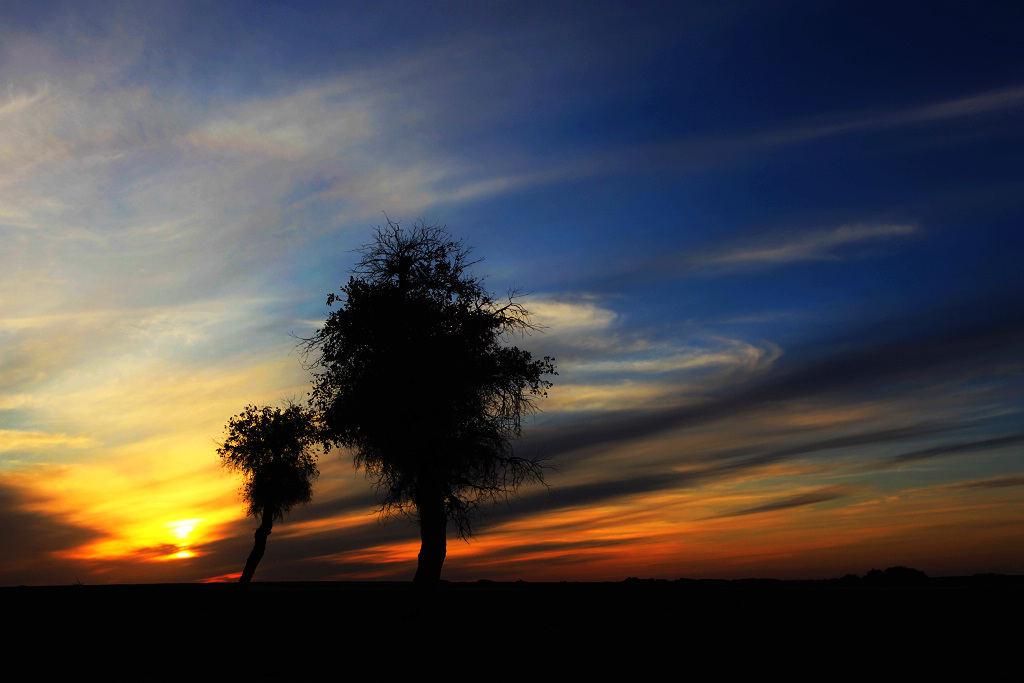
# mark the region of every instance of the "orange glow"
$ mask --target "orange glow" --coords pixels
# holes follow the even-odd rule
[[[174,553],[168,559],[182,559],[193,557],[194,553],[188,550],[189,538],[195,528],[204,519],[188,519],[165,523],[165,526],[172,536],[177,539],[178,552]]]
[[[730,464],[733,451],[781,448],[791,430],[798,429],[801,441],[814,439],[818,433],[855,432],[891,413],[904,420],[907,412],[881,403],[834,408],[823,404],[798,411],[772,407],[725,431],[714,425],[586,451],[585,468],[566,468],[566,479],[552,481],[552,508],[542,513],[511,517],[481,528],[479,536],[467,545],[450,537],[444,577],[454,580],[621,580],[628,576],[675,578],[738,578],[742,577],[821,578],[899,564],[948,573],[951,538],[973,558],[989,558],[998,568],[1024,562],[1022,551],[1005,540],[1024,536],[1018,488],[959,488],[925,485],[928,463],[920,464],[921,480],[911,471],[885,470],[885,475],[902,474],[902,482],[877,476],[847,452],[836,458],[798,457],[728,470],[728,476],[702,476],[709,463]],[[229,571],[245,557],[214,557],[211,544],[239,533],[243,510],[237,494],[238,480],[219,471],[210,441],[223,424],[205,424],[201,437],[164,434],[101,450],[103,438],[66,429],[92,457],[72,464],[27,466],[0,473],[0,483],[23,494],[22,510],[94,532],[75,546],[51,552],[51,557],[80,564],[82,578],[111,581],[185,575],[191,580],[236,581],[240,573]],[[321,458],[322,474],[310,512],[291,517],[273,531],[272,553],[287,553],[289,541],[343,539],[348,534],[370,539],[378,520],[372,508],[333,516],[317,514],[317,501],[348,497],[366,489],[366,483],[347,458],[335,454]],[[313,558],[319,579],[410,579],[415,569],[418,541],[379,543]],[[695,473],[683,488],[623,493],[617,497],[558,507],[559,488],[635,478],[634,462],[654,473]],[[835,491],[837,496],[788,507],[778,502],[820,491]],[[191,408],[174,417],[176,422],[196,418]],[[110,430],[128,428],[119,421]]]
[[[321,519],[298,523],[289,522],[282,526],[281,535],[296,536],[302,536],[340,530],[345,528],[354,527],[364,524],[371,520],[376,521],[377,515],[371,511],[367,512],[331,518]]]

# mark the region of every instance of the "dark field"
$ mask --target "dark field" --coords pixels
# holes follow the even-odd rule
[[[1023,577],[982,576],[901,582],[833,581],[627,581],[619,583],[444,583],[434,595],[421,596],[407,583],[254,583],[247,592],[226,584],[29,587],[0,589],[5,621],[14,631],[4,639],[6,680],[64,680],[86,674],[108,680],[402,680],[425,675],[423,679],[546,680],[580,676],[638,680],[686,679],[911,680],[1021,680]]]

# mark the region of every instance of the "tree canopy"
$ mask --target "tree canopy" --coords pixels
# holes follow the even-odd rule
[[[529,315],[514,293],[498,302],[470,272],[470,250],[452,238],[443,227],[418,224],[408,231],[389,220],[386,227],[376,229],[376,240],[359,250],[362,256],[347,284],[327,297],[327,305],[340,304],[305,348],[316,357],[311,364],[314,374],[311,401],[323,418],[325,442],[352,448],[356,465],[376,481],[384,513],[417,510],[425,545],[436,548],[440,532],[440,562],[444,556],[444,524],[451,519],[460,537],[472,536],[472,513],[481,503],[505,497],[527,481],[543,481],[540,461],[515,455],[512,444],[520,434],[522,417],[534,409],[534,399],[546,395],[555,366],[552,358],[534,359],[529,352],[504,343],[512,334],[532,331]]]

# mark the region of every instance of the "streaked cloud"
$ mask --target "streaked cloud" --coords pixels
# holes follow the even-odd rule
[[[1009,87],[921,105],[895,109],[882,113],[867,113],[848,115],[832,122],[812,123],[798,127],[782,129],[756,136],[750,141],[768,145],[787,145],[862,131],[882,130],[978,116],[993,112],[1024,107],[1024,86],[1015,85]]]
[[[835,486],[826,487],[768,502],[742,509],[718,514],[711,518],[720,518],[741,516],[780,511],[832,501],[848,496],[851,492],[848,487]]]
[[[765,271],[803,263],[823,263],[868,260],[897,253],[912,240],[924,238],[926,231],[915,225],[882,223],[851,223],[829,229],[805,231],[765,230],[757,232],[757,237],[722,239],[710,245],[682,253],[674,251],[652,254],[637,262],[626,262],[608,276],[605,284],[629,286],[702,276],[727,276],[735,273]],[[734,320],[750,322],[774,319],[768,313]]]
[[[790,240],[750,247],[742,247],[716,255],[710,255],[697,261],[702,265],[724,268],[763,267],[805,261],[820,261],[837,260],[850,255],[850,250],[862,246],[910,236],[920,232],[914,225],[872,225],[858,224],[841,226],[832,230],[814,232],[798,236]]]
[[[803,409],[807,402],[814,405],[843,395],[886,398],[892,400],[918,390],[919,383],[927,378],[950,385],[975,381],[980,376],[998,377],[1008,358],[1018,353],[1022,329],[1018,324],[984,318],[970,322],[962,314],[967,308],[923,314],[915,326],[921,332],[910,338],[877,341],[852,351],[843,349],[821,358],[794,363],[792,354],[781,357],[791,359],[789,363],[777,364],[770,373],[728,377],[726,383],[706,388],[706,393],[696,397],[683,385],[677,394],[687,400],[665,399],[665,407],[649,411],[622,410],[617,414],[604,414],[593,420],[574,420],[572,424],[561,426],[556,434],[545,434],[543,442],[550,453],[557,455],[574,449],[627,442],[661,433],[736,419],[756,411],[789,403]],[[893,413],[893,417],[906,421],[910,416]],[[991,313],[998,316],[1003,307],[996,305]],[[932,316],[941,321],[937,328]]]
[[[536,323],[555,334],[566,335],[582,332],[609,329],[616,317],[616,313],[610,309],[602,307],[595,301],[565,301],[537,298],[530,298],[526,303]]]
[[[58,448],[83,448],[95,445],[95,441],[88,437],[32,431],[0,429],[0,452],[7,451],[30,450]]]
[[[221,150],[298,160],[304,157],[322,158],[352,148],[358,149],[367,139],[378,136],[371,117],[372,103],[361,99],[358,94],[351,94],[349,85],[344,80],[322,86],[306,88],[272,99],[251,101],[225,111],[219,111],[184,135],[184,142],[216,152]]]
[[[629,380],[616,382],[604,382],[592,384],[570,384],[560,383],[557,391],[553,392],[540,406],[547,412],[559,413],[565,411],[612,411],[621,410],[626,406],[637,408],[661,406],[667,400],[675,400],[677,392],[676,386]]]
[[[977,480],[951,485],[948,487],[953,490],[990,489],[999,489],[1011,487],[1024,486],[1024,475],[1009,475],[999,477]]]
[[[721,340],[721,347],[716,349],[691,349],[680,352],[668,351],[669,355],[664,355],[654,358],[631,358],[627,360],[597,360],[590,362],[573,363],[572,368],[576,373],[650,373],[654,374],[686,370],[700,369],[719,366],[741,366],[752,369],[760,364],[769,364],[782,354],[777,347],[762,348],[736,340]]]
[[[53,561],[53,554],[67,551],[102,538],[103,532],[69,521],[57,519],[43,512],[33,509],[34,496],[31,491],[11,486],[0,480],[0,540],[5,546],[5,560],[0,566],[0,581],[5,585],[41,584],[62,585],[72,584],[81,576],[87,575],[84,567],[75,567]]]
[[[1024,442],[1024,433],[1016,433],[997,437],[965,442],[947,443],[940,445],[908,452],[895,456],[887,462],[891,465],[895,465],[951,455],[956,455],[981,451],[1011,447]]]

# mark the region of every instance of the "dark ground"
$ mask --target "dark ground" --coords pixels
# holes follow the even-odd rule
[[[254,583],[247,592],[227,584],[191,584],[1,588],[0,595],[5,624],[14,630],[4,638],[5,680],[63,680],[87,674],[107,680],[405,680],[423,671],[461,679],[546,680],[597,674],[616,679],[746,680],[750,677],[790,680],[960,680],[1022,680],[1024,577],[983,576],[944,579],[905,577],[879,580],[853,579],[826,581],[627,581],[619,583],[444,583],[433,596],[421,596],[408,583]]]

